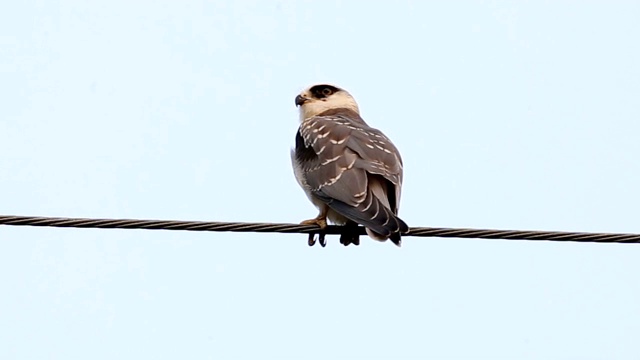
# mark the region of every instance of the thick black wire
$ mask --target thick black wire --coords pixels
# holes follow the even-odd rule
[[[329,226],[321,231],[317,226],[280,223],[209,222],[197,221],[153,220],[119,219],[62,218],[50,217],[12,216],[0,215],[0,225],[56,227],[128,229],[176,230],[195,231],[243,232],[304,233],[342,234],[343,227],[337,226]],[[414,227],[404,236],[421,237],[435,237],[481,239],[532,240],[618,243],[640,243],[640,234],[567,232],[504,230],[419,227]],[[358,231],[360,235],[365,235],[365,229],[361,226]]]

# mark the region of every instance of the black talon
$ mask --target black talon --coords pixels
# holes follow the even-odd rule
[[[358,224],[352,221],[348,221],[344,226],[341,233],[340,238],[340,243],[346,246],[351,245],[349,244],[359,245],[360,243],[358,231]]]
[[[314,246],[316,242],[315,235],[314,233],[310,233],[308,237],[308,245],[310,246]]]
[[[319,235],[319,242],[322,247],[324,247],[326,246],[326,242],[325,235],[327,234],[321,233]]]

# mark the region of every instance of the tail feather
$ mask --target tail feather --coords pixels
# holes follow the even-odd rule
[[[400,233],[395,233],[390,236],[390,240],[397,246],[400,247],[401,245],[401,237]]]
[[[390,211],[383,206],[378,199],[372,196],[370,192],[364,202],[358,206],[354,207],[338,200],[333,199],[327,204],[330,208],[350,220],[366,227],[383,236],[389,236],[399,225]]]
[[[371,176],[369,179],[369,188],[373,196],[383,205],[385,213],[382,219],[385,221],[386,227],[389,232],[388,235],[384,233],[378,233],[372,228],[374,235],[370,232],[367,233],[373,238],[377,240],[385,240],[389,237],[396,245],[400,246],[400,234],[408,232],[408,227],[406,223],[397,216],[397,209],[395,200],[391,201],[395,204],[392,205],[390,201],[390,196],[395,196],[395,194],[388,192],[393,192],[393,186],[385,179],[379,176]]]
[[[368,228],[366,230],[367,234],[374,240],[383,241],[389,239],[396,245],[400,247],[401,245],[401,235],[408,233],[409,229],[408,225],[401,219],[394,215],[396,221],[398,222],[399,226],[398,230],[391,233],[387,236],[385,236],[375,232]]]
[[[387,239],[391,239],[393,243],[399,246],[401,242],[400,235],[408,232],[409,228],[406,223],[396,215],[397,208],[392,209],[388,192],[387,181],[381,177],[373,176],[368,178],[368,188],[364,200],[356,206],[343,202],[334,198],[327,197],[323,199],[330,208],[350,221],[346,224],[352,224],[352,226],[363,225],[366,229],[368,235],[372,238],[379,241],[384,241]],[[340,242],[345,245],[354,244],[359,244],[359,236],[355,233],[346,232],[340,237]],[[391,200],[394,204],[395,208],[395,201]]]

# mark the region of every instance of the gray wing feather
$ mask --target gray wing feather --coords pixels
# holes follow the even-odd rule
[[[300,125],[299,133],[304,142],[304,146],[311,149],[316,156],[299,162],[301,166],[303,175],[312,193],[340,214],[369,228],[384,238],[394,233],[405,232],[409,229],[406,224],[396,216],[398,209],[402,180],[402,160],[395,146],[379,131],[368,126],[360,119],[355,119],[345,116],[317,116],[306,120]]]

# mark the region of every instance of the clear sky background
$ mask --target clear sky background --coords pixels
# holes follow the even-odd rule
[[[454,2],[260,1],[25,1],[3,3],[0,13],[0,214],[55,216],[263,222],[297,222],[317,215],[291,174],[290,153],[298,123],[294,95],[313,82],[331,82],[350,91],[358,99],[364,119],[390,136],[403,155],[406,176],[400,214],[412,226],[623,232],[640,232],[640,3],[629,1],[458,1]],[[332,236],[326,248],[308,247],[305,235],[4,227],[0,227],[0,359],[419,359],[637,359],[640,355],[640,245],[406,238],[401,249],[362,237],[362,246],[345,248]]]

